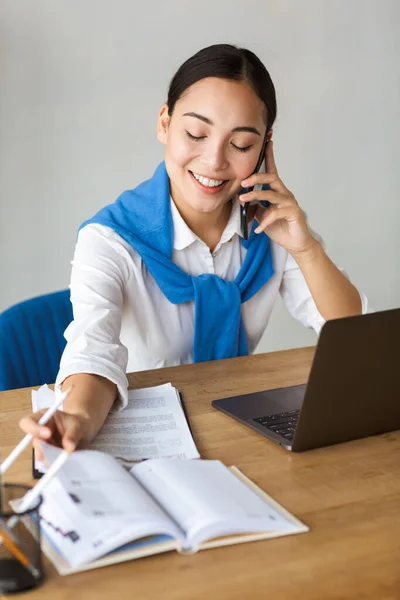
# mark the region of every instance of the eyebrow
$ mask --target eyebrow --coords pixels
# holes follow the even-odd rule
[[[261,136],[260,132],[254,127],[250,126],[240,126],[233,129],[232,128],[232,132],[246,132],[253,133],[257,135]],[[211,120],[204,116],[194,112],[187,112],[189,113],[184,113],[183,117],[184,116],[187,116],[196,118],[212,126],[214,124]]]

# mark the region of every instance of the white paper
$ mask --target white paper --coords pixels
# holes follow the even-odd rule
[[[177,390],[170,383],[159,386],[128,391],[128,406],[121,411],[111,410],[102,428],[88,448],[100,451],[115,457],[122,464],[130,467],[134,463],[151,458],[179,458],[192,459],[200,457],[189,429]],[[36,391],[32,391],[32,408],[34,412],[43,408],[47,408],[55,402],[55,392],[45,385]],[[46,465],[35,458],[35,468],[41,472],[46,472]]]
[[[126,465],[146,459],[153,458],[175,458],[194,459],[200,456],[195,445],[188,426],[177,390],[170,383],[160,386],[128,391],[128,406],[121,411],[109,413],[106,421],[100,432],[93,441],[89,448],[110,454]]]

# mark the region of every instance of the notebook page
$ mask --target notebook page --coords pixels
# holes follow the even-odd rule
[[[137,465],[130,470],[161,503],[165,509],[187,534],[189,540],[198,542],[207,538],[201,535],[228,534],[237,531],[250,531],[273,530],[288,531],[293,529],[293,523],[273,506],[246,485],[219,461],[205,460],[194,461],[160,460],[152,460]]]
[[[57,478],[76,504],[80,512],[85,516],[129,517],[130,519],[137,515],[142,519],[155,517],[164,519],[165,515],[159,505],[133,477],[110,456],[95,451],[82,450],[72,453],[68,460],[57,473]],[[40,443],[46,460],[51,464],[62,451],[55,447],[45,443]]]
[[[125,471],[112,457],[92,451],[79,451],[73,453],[54,479],[45,489],[42,516],[46,531],[65,555],[66,549],[70,549],[66,556],[71,565],[76,565],[87,560],[92,560],[133,539],[158,533],[180,538],[181,532],[140,484]],[[41,444],[46,458],[50,465],[61,451],[47,444]],[[69,522],[69,528],[78,535],[79,543],[72,539],[66,539],[56,533],[61,527],[64,531]]]

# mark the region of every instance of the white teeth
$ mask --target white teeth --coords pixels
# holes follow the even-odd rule
[[[203,185],[207,187],[216,187],[220,185],[225,181],[223,180],[215,180],[207,178],[192,172],[192,173],[196,180],[197,180]]]

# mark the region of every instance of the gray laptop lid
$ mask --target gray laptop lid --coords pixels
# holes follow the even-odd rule
[[[338,443],[363,437],[400,429],[400,351],[400,308],[359,316],[343,318],[326,322],[322,330],[313,362],[293,443],[293,450],[301,450]]]
[[[400,378],[397,372],[400,368],[400,308],[328,321],[323,327],[320,335],[302,405],[301,398],[305,386],[255,393],[212,401],[213,406],[281,443],[258,424],[254,423],[253,419],[268,414],[301,407],[300,416],[290,448],[295,451],[300,451],[400,429]]]

